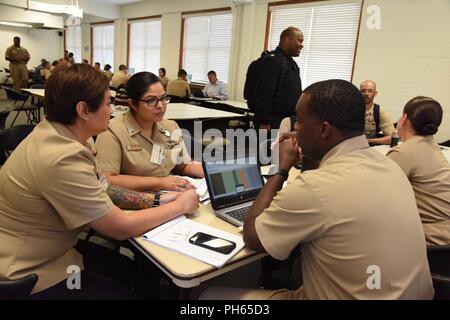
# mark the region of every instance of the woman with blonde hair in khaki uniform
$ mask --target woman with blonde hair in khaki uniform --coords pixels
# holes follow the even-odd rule
[[[413,188],[426,239],[427,245],[450,245],[450,165],[433,137],[442,121],[443,113],[441,105],[432,98],[419,96],[410,100],[404,108],[403,113],[397,123],[397,129],[403,143],[395,147],[388,152],[388,157],[395,161],[406,174]]]
[[[137,191],[152,190],[181,190],[194,187],[185,178],[170,176],[171,172],[181,175],[200,178],[204,177],[203,170],[201,164],[192,161],[186,149],[181,132],[176,122],[169,120],[163,120],[167,105],[170,100],[157,76],[149,72],[141,72],[132,76],[128,82],[127,89],[129,100],[130,111],[110,121],[109,130],[97,136],[96,145],[97,157],[99,168],[112,184]]]
[[[156,208],[149,208],[125,214],[113,204],[106,192],[107,184],[97,173],[93,154],[88,145],[89,139],[107,129],[111,112],[108,79],[91,66],[84,64],[76,64],[69,67],[56,68],[46,84],[45,101],[47,116],[18,147],[11,155],[0,172],[0,278],[17,279],[35,273],[40,277],[30,296],[37,299],[96,298],[117,298],[125,287],[83,269],[83,258],[75,248],[79,232],[89,227],[110,238],[120,240],[140,235],[153,228],[184,213],[192,213],[198,206],[198,196],[191,190],[179,194],[176,200]],[[75,266],[80,271],[81,289],[69,290],[66,282]]]

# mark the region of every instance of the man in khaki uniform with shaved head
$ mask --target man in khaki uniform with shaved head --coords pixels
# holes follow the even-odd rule
[[[377,93],[376,83],[372,80],[364,80],[360,86],[360,91],[364,98],[366,107],[365,120],[365,133],[370,145],[389,145],[391,142],[391,136],[395,129],[391,121],[390,114],[383,108],[379,105],[374,103],[374,99],[378,92]],[[380,132],[384,136],[379,136]]]
[[[246,299],[433,299],[433,287],[426,254],[425,239],[411,186],[401,169],[391,160],[369,146],[363,134],[365,109],[363,97],[355,86],[345,80],[330,80],[315,83],[304,91],[296,107],[297,119],[295,126],[295,146],[291,135],[281,136],[278,172],[269,179],[255,200],[244,223],[243,235],[246,246],[254,250],[267,253],[279,260],[287,259],[296,247],[300,245],[303,285],[298,290],[292,291],[285,289],[276,291],[260,290],[213,289],[204,293],[204,298]],[[287,185],[281,189],[291,169],[296,162],[303,159],[304,171],[288,181]]]
[[[13,86],[14,90],[19,92],[21,88],[26,88],[28,80],[28,70],[26,66],[30,58],[28,51],[24,48],[19,45],[21,41],[20,37],[14,37],[14,44],[7,48],[5,55],[5,59],[11,63],[9,65],[11,77],[13,80]]]

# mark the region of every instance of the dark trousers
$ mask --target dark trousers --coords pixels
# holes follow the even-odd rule
[[[89,271],[84,270],[80,273],[81,289],[68,289],[67,285],[65,280],[43,291],[31,295],[30,299],[35,300],[123,300],[134,299],[136,298],[133,292],[125,285],[121,283]]]

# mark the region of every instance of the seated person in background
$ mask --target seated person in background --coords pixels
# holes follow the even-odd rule
[[[204,177],[202,165],[191,160],[183,140],[181,132],[176,122],[163,119],[169,99],[158,77],[150,72],[139,72],[132,76],[128,82],[127,88],[130,111],[111,120],[107,131],[97,136],[96,144],[98,167],[113,185],[139,191],[151,190],[155,191],[162,190],[181,190],[194,187],[187,180],[179,177],[169,176],[173,172],[180,175],[203,178]]]
[[[128,73],[128,67],[122,64],[122,65],[119,66],[119,71],[114,74],[111,80],[111,81],[110,85],[113,87],[118,88],[121,86],[126,86],[127,82],[130,78],[130,76]]]
[[[203,294],[201,298],[245,299],[432,299],[434,293],[426,253],[425,239],[411,186],[401,169],[391,160],[368,146],[364,133],[365,106],[363,97],[355,86],[345,80],[329,80],[314,83],[303,92],[296,107],[297,119],[295,145],[290,137],[280,142],[280,157],[278,173],[270,177],[256,198],[244,223],[243,235],[246,246],[259,252],[266,252],[276,259],[285,260],[300,244],[303,279],[303,286],[296,291],[280,290],[210,289]],[[315,167],[308,168],[293,179],[282,189],[284,183],[293,164],[300,159],[300,146],[303,159],[310,158],[316,162]]]
[[[164,68],[159,68],[158,72],[159,74],[159,78],[162,84],[163,84],[164,90],[167,90],[167,86],[170,79],[166,77],[166,69]]]
[[[58,65],[58,60],[54,60],[52,63],[51,67],[51,71],[53,71]]]
[[[420,216],[422,221],[426,239],[428,245],[450,245],[450,165],[433,137],[442,121],[443,111],[441,106],[438,102],[431,98],[419,96],[410,100],[404,108],[403,114],[398,121],[397,129],[403,143],[393,148],[388,152],[387,156],[396,162],[405,173],[413,187]]]
[[[366,107],[365,120],[365,133],[370,145],[379,145],[383,144],[388,145],[391,143],[391,136],[395,129],[391,121],[390,114],[377,104],[374,104],[374,99],[377,94],[376,83],[371,80],[366,80],[361,83],[360,90],[364,98]],[[384,136],[380,137],[381,131]]]
[[[82,59],[82,63],[85,64],[89,64],[89,61],[86,59]]]
[[[0,172],[0,187],[2,194],[0,201],[0,278],[17,279],[35,272],[39,278],[30,298],[38,299],[95,298],[99,299],[112,298],[121,293],[120,288],[113,280],[100,277],[91,271],[83,270],[83,258],[74,247],[77,242],[77,235],[88,227],[112,239],[122,240],[141,235],[151,229],[182,214],[191,213],[198,207],[198,196],[191,190],[179,194],[176,200],[168,204],[127,214],[114,205],[106,193],[107,181],[97,171],[93,154],[88,144],[91,137],[107,130],[111,111],[109,104],[109,91],[107,79],[88,64],[76,64],[69,67],[58,67],[47,82],[45,94],[46,117],[10,156]],[[66,279],[72,274],[67,271],[69,266],[78,266],[81,270],[81,290],[68,290]]]
[[[58,65],[58,66],[63,67],[70,67],[71,64],[70,63],[68,57],[64,57],[60,59],[59,58]]]
[[[42,60],[41,58],[41,64],[36,67],[33,74],[33,78],[32,78],[34,82],[39,83],[43,83],[43,79],[44,80],[41,76],[40,72],[41,70],[44,66],[44,64],[47,60],[43,58]]]
[[[113,77],[113,73],[111,71],[111,67],[112,69],[111,65],[107,64],[106,65],[105,63],[104,70],[103,74],[107,77],[110,82],[112,78]]]
[[[74,57],[72,56],[74,56],[73,52],[69,52],[68,56],[69,62],[69,63],[74,64],[75,62]]]
[[[95,62],[94,67],[94,69],[100,72],[101,72],[101,64],[99,62]]]
[[[228,100],[229,96],[226,84],[224,82],[217,80],[217,76],[215,71],[211,70],[207,74],[209,82],[208,82],[203,90],[203,93],[205,97],[211,98],[219,100]]]
[[[49,77],[50,77],[52,73],[51,64],[47,61],[44,62],[44,67],[41,69],[40,74],[44,81],[47,81]]]
[[[178,72],[178,78],[175,80],[170,80],[167,86],[167,95],[172,96],[174,96],[182,98],[188,98],[190,95],[190,88],[186,78],[187,77],[187,73],[184,69],[180,69]]]

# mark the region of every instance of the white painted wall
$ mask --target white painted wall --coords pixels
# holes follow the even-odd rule
[[[365,79],[373,79],[377,83],[378,94],[376,101],[388,109],[391,113],[395,122],[401,114],[405,103],[411,98],[418,95],[430,96],[440,102],[444,109],[444,117],[443,122],[436,136],[438,141],[444,141],[450,138],[450,0],[430,0],[426,1],[410,0],[365,0],[365,8],[372,5],[378,6],[381,11],[381,30],[369,30],[366,24],[369,15],[365,11],[360,31],[353,82],[357,85]]]
[[[18,35],[21,39],[21,45],[27,49],[30,54],[31,58],[28,64],[28,68],[33,68],[40,64],[40,59],[45,58],[50,61],[57,60],[63,56],[63,51],[62,47],[63,37],[58,35],[58,30],[47,30],[35,29],[12,27],[0,25],[0,52],[1,56],[0,61],[0,68],[2,69],[5,67],[9,68],[9,62],[5,60],[4,55],[7,48],[13,44],[13,37]],[[0,76],[3,80],[3,71]]]

